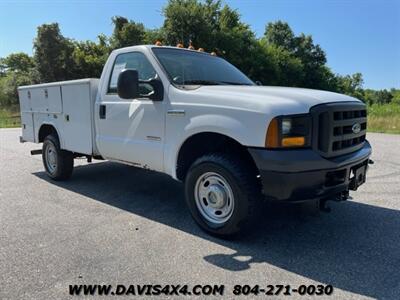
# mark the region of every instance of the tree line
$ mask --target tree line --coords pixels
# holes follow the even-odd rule
[[[213,51],[233,64],[255,81],[259,81],[265,85],[274,85],[313,88],[343,93],[356,97],[370,104],[377,103],[381,104],[393,102],[400,104],[400,89],[380,90],[363,89],[363,80],[361,72],[345,76],[334,73],[327,65],[326,52],[314,42],[312,36],[302,33],[297,36],[286,22],[278,21],[266,24],[264,35],[258,39],[248,24],[241,21],[239,12],[218,0],[170,0],[163,9],[164,23],[159,29],[148,29],[142,24],[117,15],[111,19],[114,27],[111,37],[100,33],[96,41],[79,41],[63,36],[57,23],[39,25],[33,44],[33,57],[23,53],[14,53],[0,59],[0,107],[18,104],[17,87],[21,85],[84,78],[99,78],[109,53],[114,49],[141,44],[153,44],[159,40],[165,45],[175,45],[180,43],[186,46],[202,47],[209,52]]]

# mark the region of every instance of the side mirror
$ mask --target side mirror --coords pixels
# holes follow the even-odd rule
[[[149,94],[149,98],[154,101],[162,101],[163,99],[164,94],[164,90],[162,82],[159,78],[154,78],[148,81],[148,82],[152,87],[154,91],[150,96]]]
[[[262,86],[263,85],[261,81],[257,81],[255,82],[257,86]]]
[[[129,69],[126,69],[122,70],[118,77],[117,86],[117,92],[119,97],[125,99],[134,99],[139,97],[139,78],[137,70]]]

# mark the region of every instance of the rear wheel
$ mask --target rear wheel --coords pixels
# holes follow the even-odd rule
[[[186,201],[192,215],[195,220],[202,228],[211,233],[222,236],[227,236],[235,234],[242,230],[245,225],[254,217],[256,203],[261,194],[257,182],[256,174],[245,164],[240,162],[238,158],[232,157],[222,154],[210,154],[197,159],[190,168],[186,177],[185,184]]]
[[[55,180],[63,180],[68,179],[72,175],[74,159],[73,158],[73,153],[71,152],[60,149],[59,139],[56,135],[50,134],[44,139],[42,151],[42,158],[43,162],[47,175],[51,178]]]

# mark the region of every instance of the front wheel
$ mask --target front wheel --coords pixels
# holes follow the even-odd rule
[[[194,219],[202,228],[211,233],[222,236],[228,236],[238,233],[248,222],[252,218],[255,211],[255,207],[260,197],[260,190],[258,185],[256,176],[249,166],[239,161],[241,160],[222,154],[210,154],[197,159],[190,168],[185,181],[185,185],[186,201],[189,209]]]
[[[58,136],[51,134],[44,139],[42,151],[42,158],[45,169],[47,174],[51,179],[58,180],[63,180],[67,179],[71,176],[73,169],[73,153],[68,151],[62,150],[60,147]]]

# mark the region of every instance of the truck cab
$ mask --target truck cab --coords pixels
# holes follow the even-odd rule
[[[173,47],[145,45],[114,50],[109,56],[100,79],[89,79],[19,87],[23,133],[20,141],[43,142],[42,155],[45,168],[50,177],[56,180],[67,179],[72,175],[74,157],[82,156],[105,159],[165,173],[184,183],[187,205],[196,222],[208,232],[223,236],[237,233],[254,219],[258,204],[263,200],[299,202],[313,201],[322,205],[328,200],[345,200],[350,190],[356,190],[365,180],[371,149],[366,137],[366,106],[361,100],[335,93],[308,89],[259,86],[224,59],[204,52]]]

